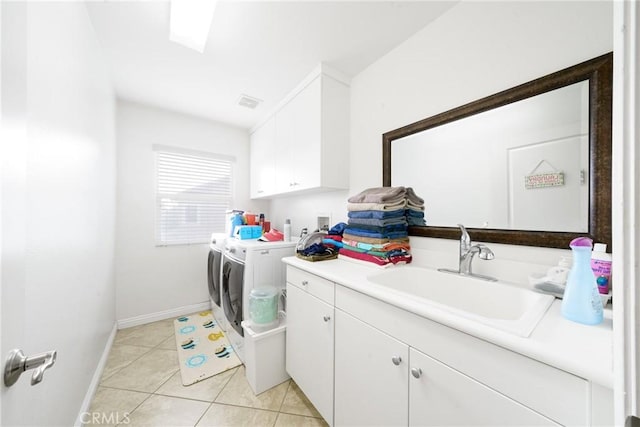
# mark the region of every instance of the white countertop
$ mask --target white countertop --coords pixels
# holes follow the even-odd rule
[[[389,291],[384,287],[367,280],[367,276],[384,271],[377,267],[358,264],[338,259],[319,262],[309,262],[292,256],[282,259],[285,263],[325,278],[333,282],[439,323],[521,354],[599,384],[608,388],[613,388],[613,348],[612,309],[604,309],[604,323],[596,326],[587,326],[564,319],[560,313],[561,300],[555,300],[528,338],[523,338],[418,302],[411,298]],[[395,266],[391,268],[403,268],[403,266]]]

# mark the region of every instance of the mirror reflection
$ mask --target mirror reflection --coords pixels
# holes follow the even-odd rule
[[[458,222],[474,228],[570,232],[585,233],[589,231],[589,82],[585,80],[577,83],[396,139],[391,146],[391,186],[411,186],[427,202],[426,219],[429,226],[455,227]]]
[[[611,122],[613,53],[608,53],[520,85],[390,131],[383,134],[383,186],[411,186],[425,201],[427,226],[409,228],[409,235],[438,238],[459,239],[458,223],[466,224],[476,241],[547,247],[566,248],[568,242],[578,236],[587,236],[596,241],[611,245]]]

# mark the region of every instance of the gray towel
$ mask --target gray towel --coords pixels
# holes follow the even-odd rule
[[[410,209],[414,211],[420,212],[424,212],[425,210],[425,209],[424,205],[418,206],[412,204],[408,202],[405,207],[406,209]]]
[[[406,197],[409,205],[410,204],[416,206],[423,206],[424,204],[424,200],[415,193],[412,187],[407,187],[406,190]]]
[[[406,191],[405,187],[376,187],[372,188],[369,188],[356,195],[352,196],[348,199],[348,203],[377,203],[394,204],[399,203],[406,197]]]

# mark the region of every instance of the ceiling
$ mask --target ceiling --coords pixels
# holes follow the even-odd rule
[[[205,50],[202,54],[169,41],[169,2],[107,1],[86,3],[90,17],[105,52],[117,95],[121,98],[234,125],[248,129],[270,112],[299,82],[321,62],[353,77],[453,6],[456,2],[411,1],[219,1]],[[242,93],[265,101],[254,110],[237,105]]]

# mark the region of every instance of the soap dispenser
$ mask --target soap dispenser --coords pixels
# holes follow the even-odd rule
[[[561,308],[562,315],[567,319],[576,322],[588,325],[595,325],[603,322],[603,308],[601,299],[598,290],[595,276],[591,267],[591,258],[592,240],[585,237],[575,238],[570,243],[573,255],[573,265],[568,276],[567,283]]]

